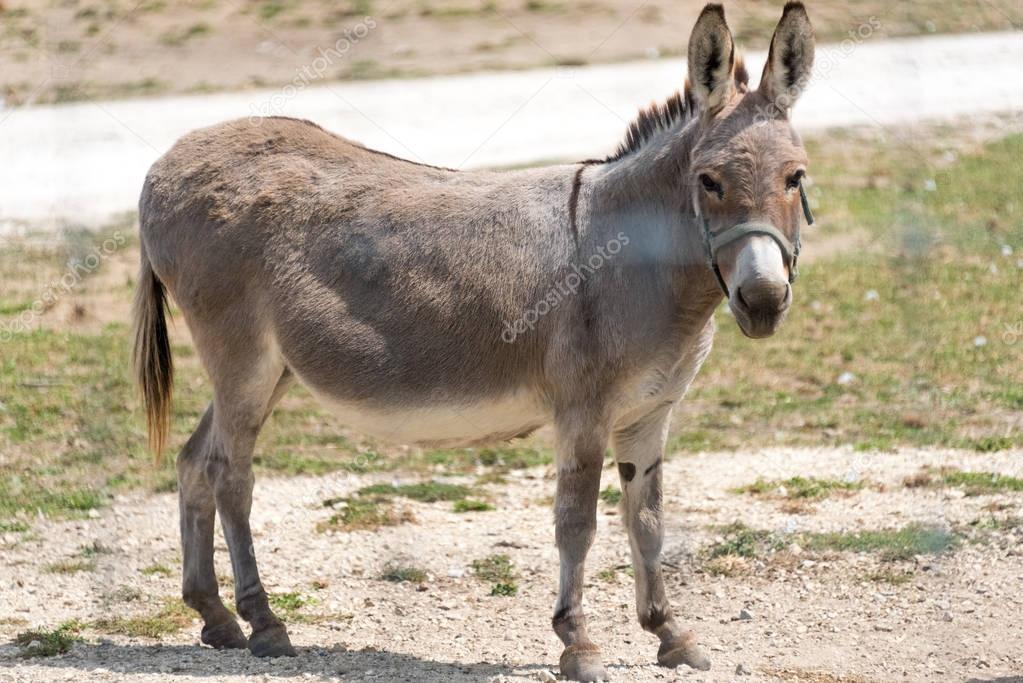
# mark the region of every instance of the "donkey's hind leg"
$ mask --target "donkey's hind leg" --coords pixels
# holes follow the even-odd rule
[[[622,504],[630,541],[632,562],[634,568],[637,611],[641,627],[659,637],[661,644],[657,658],[660,665],[674,668],[683,663],[702,671],[710,668],[710,661],[697,644],[695,634],[690,630],[684,630],[676,621],[665,592],[660,557],[663,543],[662,464],[670,408],[665,406],[633,425],[614,434],[614,446],[623,494]]]
[[[273,407],[291,383],[291,376],[281,363],[262,358],[248,367],[256,376],[250,375],[245,382],[234,383],[228,379],[239,375],[227,372],[215,389],[213,430],[223,456],[222,465],[213,478],[215,499],[230,554],[235,583],[237,613],[253,627],[247,645],[254,655],[271,657],[296,655],[285,626],[269,607],[268,598],[259,576],[249,520],[254,480],[252,469],[253,451],[258,433]],[[266,381],[275,376],[275,382]]]
[[[235,618],[224,605],[219,595],[213,560],[214,542],[215,503],[213,489],[208,474],[207,464],[213,454],[210,443],[213,409],[212,404],[206,411],[197,428],[182,450],[177,459],[180,517],[183,557],[183,578],[182,589],[184,602],[201,614],[204,623],[200,641],[217,649],[246,648],[248,642]]]

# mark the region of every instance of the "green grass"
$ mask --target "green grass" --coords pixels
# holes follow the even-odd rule
[[[383,569],[380,576],[382,580],[399,583],[403,582],[420,584],[425,582],[428,577],[426,571],[416,566],[394,563],[387,563]]]
[[[734,493],[743,493],[766,496],[775,496],[795,500],[820,500],[828,497],[834,492],[850,492],[859,490],[863,488],[863,483],[858,481],[847,481],[796,476],[785,480],[767,480],[760,478],[754,483],[733,489]]]
[[[946,472],[941,477],[943,482],[949,486],[963,488],[968,495],[979,495],[1006,492],[1023,492],[1023,479],[989,472],[974,472],[954,470]]]
[[[459,485],[433,481],[427,482],[397,486],[389,484],[377,484],[364,487],[358,491],[358,495],[369,496],[399,496],[426,503],[430,503],[442,501],[458,501],[463,500],[469,495],[470,491],[467,487]]]
[[[517,594],[518,588],[516,573],[512,562],[508,555],[502,554],[495,554],[472,562],[472,568],[477,578],[491,584],[491,595],[505,597]]]
[[[75,643],[81,640],[80,635],[81,623],[71,620],[63,623],[52,630],[30,630],[19,633],[15,639],[15,643],[25,648],[20,654],[24,657],[50,657],[68,652]]]
[[[457,513],[492,511],[496,508],[486,501],[471,499],[463,499],[461,500],[456,500],[453,505],[453,511]]]
[[[385,501],[355,497],[335,502],[342,503],[344,507],[324,522],[320,523],[317,528],[321,532],[335,530],[344,531],[369,530],[385,526],[394,526],[413,520],[411,513],[399,510]]]
[[[915,555],[932,554],[939,554],[953,549],[957,542],[956,536],[951,532],[935,527],[918,524],[913,524],[897,529],[870,531],[818,533],[800,535],[800,545],[810,551],[830,551],[868,553],[877,553],[883,561],[902,561],[912,559]]]
[[[776,535],[768,531],[753,529],[740,522],[735,522],[719,529],[723,539],[710,545],[703,550],[703,556],[707,559],[712,559],[729,556],[752,558],[774,550],[780,549],[781,543]]]
[[[165,577],[171,576],[173,572],[170,568],[162,564],[155,563],[140,570],[143,575],[150,576],[157,575]]]
[[[616,487],[609,485],[601,491],[599,495],[601,500],[610,505],[616,505],[621,501],[622,495],[622,491]]]
[[[1023,492],[1023,479],[991,472],[964,471],[951,467],[934,468],[924,467],[917,473],[906,478],[903,484],[908,488],[917,488],[924,487],[931,488],[950,487],[962,489],[969,496],[985,495],[1010,492]]]
[[[874,554],[883,561],[889,562],[909,560],[917,555],[938,554],[953,550],[957,546],[959,539],[954,533],[936,527],[918,524],[912,524],[896,529],[868,530],[852,532],[812,532],[787,534],[752,528],[740,522],[717,529],[723,538],[701,550],[701,555],[706,564],[722,558],[741,558],[748,559],[768,557],[794,543],[811,553],[832,552],[850,552]]]
[[[181,601],[176,599],[166,601],[156,612],[146,615],[129,617],[117,616],[102,618],[95,621],[91,624],[94,629],[100,632],[109,634],[158,639],[164,636],[176,633],[191,624],[192,620],[198,615]]]
[[[95,571],[98,556],[109,552],[106,548],[96,543],[83,546],[75,556],[68,558],[46,565],[45,570],[50,573],[65,574],[72,574],[85,571]]]
[[[316,604],[318,599],[297,592],[285,592],[281,593],[272,593],[268,595],[269,604],[274,613],[286,623],[309,623],[318,621],[318,617],[303,612],[304,608]]]

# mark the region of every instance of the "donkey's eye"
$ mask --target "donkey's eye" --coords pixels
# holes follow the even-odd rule
[[[800,169],[787,178],[786,185],[786,190],[791,190],[798,189],[801,181],[805,175],[805,171],[801,170]]]
[[[716,194],[720,197],[723,196],[723,189],[720,183],[719,183],[707,174],[700,174],[699,180],[704,190],[710,193]]]

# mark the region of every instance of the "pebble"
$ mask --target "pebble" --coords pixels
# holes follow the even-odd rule
[[[557,680],[554,674],[550,671],[546,669],[542,669],[536,673],[536,679],[544,683],[551,683]]]
[[[736,667],[735,674],[739,676],[748,676],[752,675],[752,671],[747,665],[743,663],[739,663]]]
[[[740,610],[738,617],[738,619],[744,621],[748,621],[753,619],[753,615],[745,608]]]

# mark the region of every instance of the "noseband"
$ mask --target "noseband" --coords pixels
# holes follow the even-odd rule
[[[703,237],[707,259],[726,298],[730,297],[728,288],[721,273],[717,260],[717,253],[721,248],[746,236],[758,234],[767,236],[774,240],[781,250],[785,263],[789,270],[789,284],[793,283],[797,276],[797,263],[801,246],[799,225],[796,226],[794,244],[780,231],[771,224],[763,222],[747,222],[738,224],[714,235],[710,229],[709,219],[704,215],[703,222]],[[808,225],[812,225],[814,220],[804,188],[800,181],[799,187],[800,197],[804,215]]]

